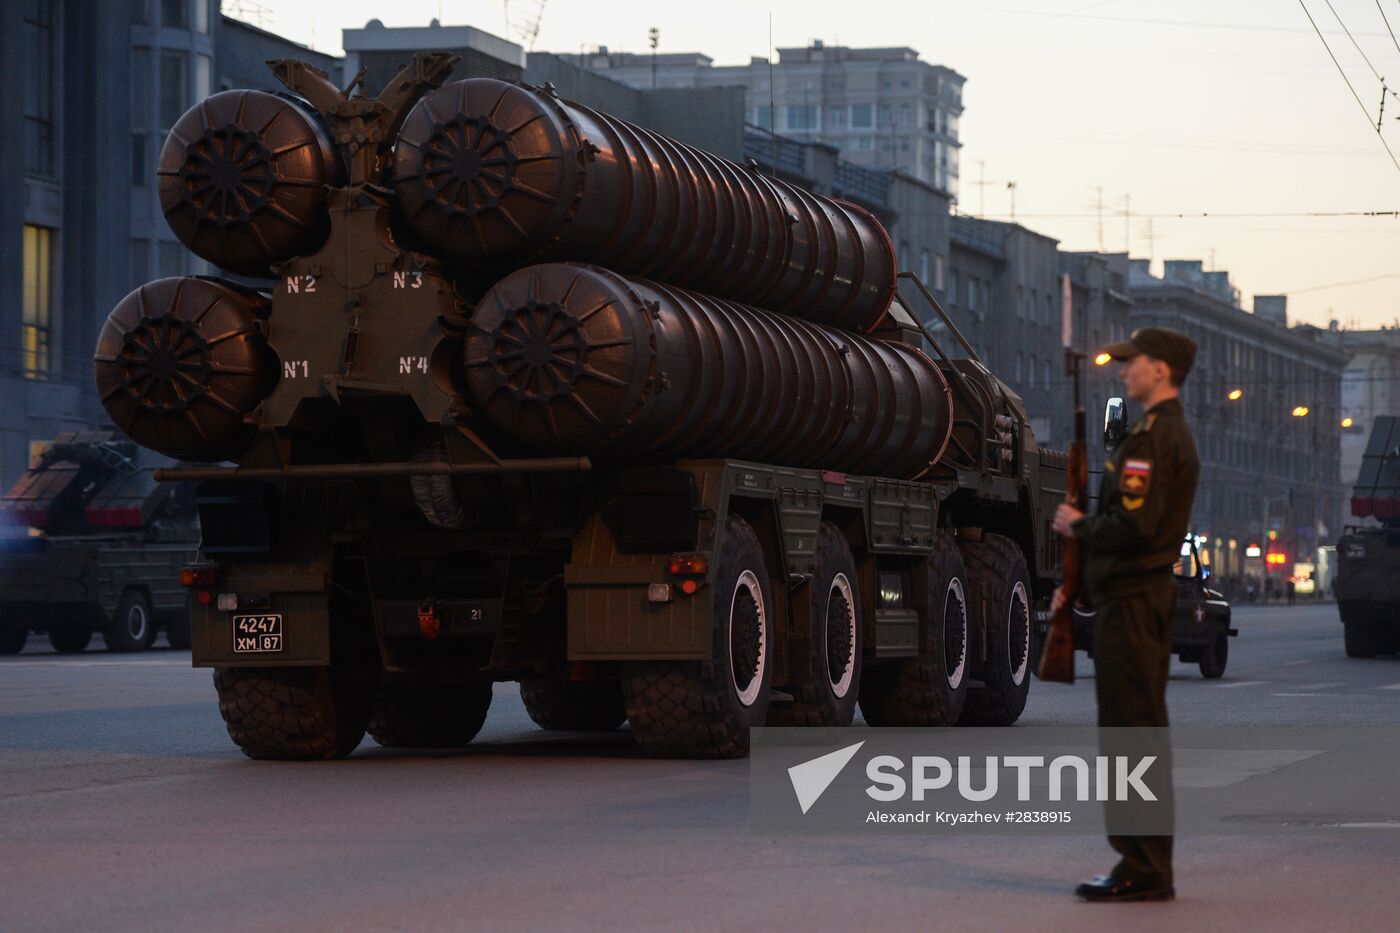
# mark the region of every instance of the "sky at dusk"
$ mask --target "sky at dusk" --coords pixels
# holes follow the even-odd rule
[[[470,25],[521,42],[543,5],[534,50],[575,53],[604,44],[614,51],[646,51],[648,28],[657,27],[662,52],[700,51],[722,64],[740,64],[773,48],[823,42],[853,46],[911,46],[923,60],[951,67],[965,76],[959,211],[1009,220],[1008,181],[1014,181],[1016,220],[1060,240],[1062,249],[1103,249],[1156,259],[1204,259],[1207,268],[1229,270],[1247,309],[1254,294],[1289,293],[1290,320],[1367,327],[1400,322],[1400,218],[1358,214],[1400,210],[1400,168],[1384,146],[1400,155],[1400,70],[1400,24],[1400,0],[1051,0],[844,0],[709,0],[705,3],[559,0],[461,3],[442,0],[313,0],[296,3],[225,0],[225,10],[321,50],[340,53],[341,31],[377,18],[389,26],[422,26],[436,16],[446,25]],[[1387,77],[1385,111],[1381,134],[1376,129],[1383,85]]]

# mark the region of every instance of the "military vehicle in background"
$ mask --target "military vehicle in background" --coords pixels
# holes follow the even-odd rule
[[[210,278],[163,279],[136,289],[111,312],[94,357],[99,393],[113,421],[135,441],[174,457],[238,464],[165,470],[162,477],[197,481],[203,560],[182,572],[192,596],[194,664],[211,667],[230,737],[252,758],[330,758],[350,753],[368,731],[381,746],[463,746],[481,729],[497,681],[519,681],[527,712],[545,729],[613,730],[626,720],[644,749],[665,756],[741,756],[754,725],[850,723],[857,709],[874,725],[1012,724],[1022,713],[1036,656],[1036,621],[1059,575],[1059,543],[1048,524],[1064,490],[1065,455],[1038,448],[1020,399],[981,363],[924,286],[899,268],[888,236],[873,215],[560,99],[551,90],[481,78],[443,84],[456,58],[422,52],[376,97],[341,89],[300,61],[269,63],[291,94],[228,90],[198,104],[174,126],[159,159],[160,196],[170,226],[193,251],[223,268],[268,280],[261,289]],[[959,352],[934,342],[905,299],[940,315]]]
[[[1189,536],[1184,541],[1179,559],[1173,570],[1177,597],[1174,609],[1172,651],[1184,663],[1197,663],[1204,679],[1222,678],[1227,666],[1229,653],[1229,638],[1238,636],[1238,630],[1231,625],[1231,605],[1223,594],[1209,586],[1210,572],[1202,563],[1195,540]],[[1094,609],[1087,607],[1075,607],[1075,647],[1092,655]]]
[[[1400,416],[1378,416],[1374,421],[1351,499],[1351,512],[1355,518],[1375,520],[1373,525],[1346,525],[1337,544],[1338,571],[1333,586],[1344,631],[1345,652],[1348,657],[1365,658],[1400,651]]]
[[[149,647],[163,628],[172,647],[189,648],[188,597],[179,580],[179,570],[197,555],[198,529],[191,486],[156,482],[153,470],[173,462],[109,431],[60,434],[0,502],[0,517],[11,533],[0,538],[0,655],[21,652],[31,632],[44,632],[55,649],[66,654],[84,651],[95,633],[100,633],[109,651],[137,651]]]

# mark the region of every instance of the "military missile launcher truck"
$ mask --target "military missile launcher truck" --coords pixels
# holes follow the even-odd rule
[[[101,634],[108,651],[137,651],[149,647],[162,628],[173,647],[189,648],[188,597],[179,584],[179,570],[197,556],[198,533],[192,487],[155,481],[153,471],[173,462],[110,431],[60,434],[0,501],[0,516],[8,533],[0,538],[0,655],[21,652],[31,632],[45,632],[54,649],[69,654],[85,650],[95,633]]]
[[[203,559],[182,573],[192,595],[194,664],[211,667],[230,737],[253,758],[326,758],[349,754],[368,732],[381,746],[460,747],[483,726],[495,682],[518,681],[527,712],[545,729],[614,730],[626,720],[643,748],[662,756],[741,756],[754,725],[851,723],[857,708],[879,725],[1012,724],[1024,709],[1039,620],[1059,570],[1049,512],[1063,495],[1065,456],[1037,448],[1021,400],[987,369],[945,319],[959,353],[933,342],[910,304],[941,310],[920,281],[900,272],[885,229],[862,207],[821,197],[529,86],[479,78],[443,84],[455,59],[422,52],[376,97],[341,90],[302,62],[269,63],[291,94],[228,90],[200,103],[175,125],[159,159],[160,195],[170,226],[197,255],[266,284],[255,288],[211,278],[164,279],[135,289],[110,315],[94,357],[100,394],[114,422],[138,442],[177,457],[229,464],[167,470],[164,478],[197,480]]]
[[[1340,619],[1343,625],[1346,656],[1362,658],[1400,651],[1400,416],[1378,416],[1374,421],[1351,500],[1351,510],[1354,518],[1375,520],[1371,525],[1346,525],[1337,546],[1338,568],[1334,584]]]

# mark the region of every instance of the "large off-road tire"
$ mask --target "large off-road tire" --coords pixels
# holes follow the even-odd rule
[[[254,759],[309,760],[341,758],[351,753],[362,741],[369,713],[368,690],[358,685],[338,682],[327,667],[297,668],[216,668],[213,675],[221,713],[232,741],[249,757]]]
[[[128,588],[123,593],[108,625],[103,630],[103,636],[108,651],[117,652],[141,651],[147,649],[156,637],[156,626],[150,601],[140,589]]]
[[[856,565],[847,540],[838,527],[828,521],[819,527],[813,574],[808,583],[810,594],[809,642],[812,683],[788,687],[792,702],[771,704],[767,723],[777,726],[847,726],[853,721],[862,678],[863,623]]]
[[[376,696],[368,725],[368,732],[379,745],[386,747],[429,748],[458,748],[468,745],[484,725],[492,697],[492,685],[488,683],[408,683],[384,686]]]
[[[733,514],[727,522],[713,584],[712,661],[633,661],[622,666],[622,684],[627,716],[637,740],[648,753],[661,757],[727,758],[744,756],[750,747],[749,729],[764,725],[769,707],[775,625],[768,572],[760,543],[751,526]]]
[[[0,626],[0,655],[12,655],[20,653],[25,646],[29,633],[26,627]]]
[[[527,680],[520,683],[521,698],[531,719],[543,729],[562,731],[608,732],[616,730],[627,719],[621,688],[617,682],[579,683],[562,680]]]
[[[931,650],[911,658],[905,658],[871,666],[864,675],[860,698],[863,717],[871,726],[952,726],[960,720],[967,696],[970,665],[970,607],[966,572],[962,555],[951,535],[940,533],[929,563]]]
[[[187,612],[182,612],[177,618],[167,623],[165,631],[169,646],[174,649],[187,650],[191,647],[191,625],[190,618]]]
[[[1215,639],[1203,648],[1199,660],[1199,666],[1202,676],[1207,679],[1217,679],[1223,676],[1227,666],[1228,660],[1229,640],[1226,632],[1222,631],[1216,635]]]
[[[1344,645],[1346,656],[1353,658],[1373,658],[1379,651],[1375,629],[1371,625],[1358,621],[1346,621],[1344,625]]]
[[[1033,652],[1031,581],[1023,553],[1013,540],[1004,536],[988,534],[980,541],[962,543],[962,550],[973,595],[972,603],[975,616],[986,625],[987,656],[981,668],[982,687],[970,687],[960,724],[981,726],[1001,726],[1013,724],[1024,710],[1030,685],[1030,662]],[[986,607],[978,607],[979,593],[986,593]]]
[[[58,625],[49,629],[47,635],[49,642],[56,651],[66,654],[72,654],[81,653],[85,651],[93,636],[92,630],[86,627],[78,626]]]

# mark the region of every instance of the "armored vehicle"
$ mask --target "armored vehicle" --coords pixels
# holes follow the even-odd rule
[[[197,555],[198,533],[192,487],[154,481],[154,470],[173,462],[111,431],[60,434],[0,502],[0,511],[11,533],[0,538],[0,654],[21,652],[30,632],[45,632],[54,648],[64,653],[82,652],[98,632],[110,651],[133,651],[147,649],[163,628],[172,647],[189,648],[188,598],[179,581],[179,571]]]
[[[1362,658],[1400,651],[1400,416],[1378,416],[1374,421],[1351,500],[1352,516],[1368,522],[1346,526],[1337,544],[1338,570],[1333,586],[1343,629],[1346,656]]]
[[[900,272],[889,237],[873,215],[556,97],[553,90],[480,78],[444,84],[454,57],[422,52],[377,96],[338,88],[302,62],[269,63],[292,94],[226,91],[198,104],[175,125],[160,157],[161,198],[170,225],[192,250],[224,268],[266,280],[258,289],[210,278],[165,279],[138,288],[112,311],[94,356],[100,394],[113,421],[138,442],[175,457],[237,464],[167,470],[163,478],[196,480],[203,553],[182,575],[191,592],[194,664],[210,667],[230,737],[252,758],[326,758],[349,754],[368,732],[381,746],[462,746],[483,726],[495,682],[518,681],[527,712],[545,729],[613,730],[626,721],[644,749],[661,756],[742,756],[754,725],[851,723],[858,704],[870,724],[1012,724],[1024,709],[1037,643],[1035,612],[1047,602],[1060,566],[1047,512],[1063,495],[1065,455],[1038,448],[1020,399],[986,368],[944,315],[951,351],[932,339],[918,314],[943,315],[922,282]]]
[[[1173,619],[1172,651],[1182,662],[1198,664],[1203,678],[1214,679],[1222,677],[1228,663],[1229,639],[1238,635],[1238,630],[1231,626],[1231,606],[1223,594],[1209,586],[1210,572],[1200,561],[1199,551],[1193,538],[1187,537],[1183,543],[1180,559],[1173,570],[1177,597]],[[1075,647],[1092,655],[1094,611],[1092,607],[1075,607]]]

